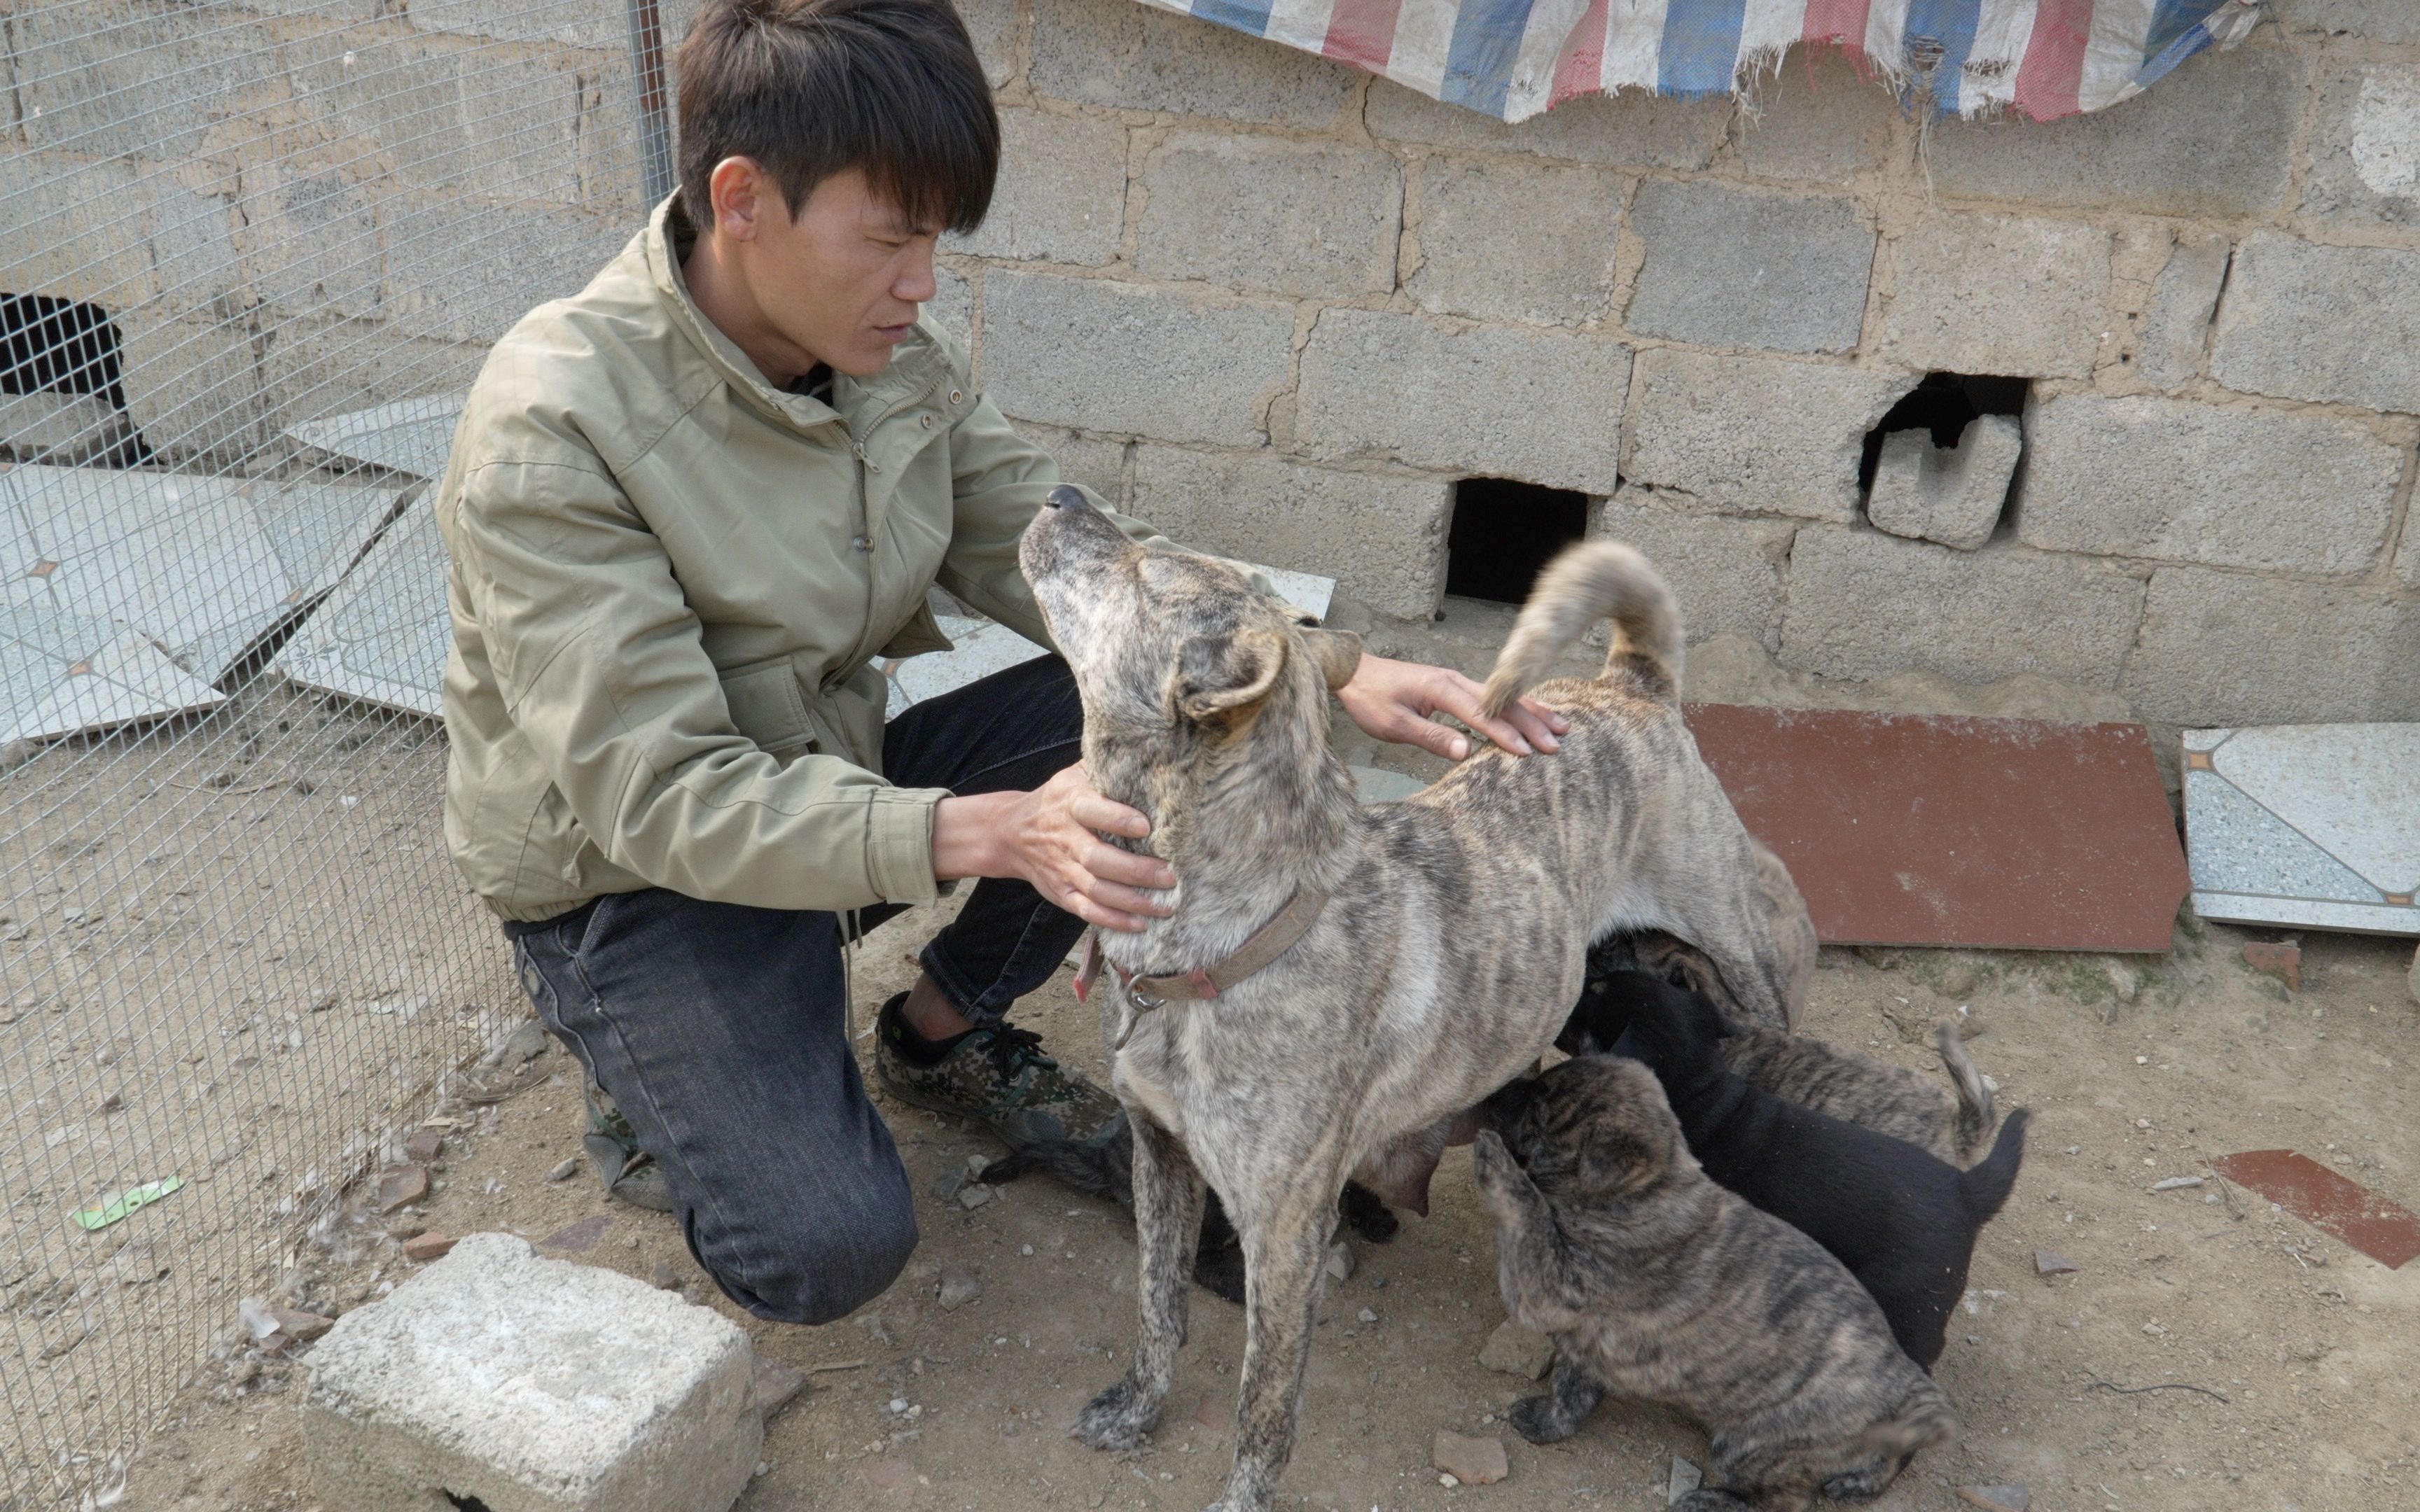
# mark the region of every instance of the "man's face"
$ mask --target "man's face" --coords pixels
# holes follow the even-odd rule
[[[939,227],[912,225],[888,199],[873,192],[861,171],[851,169],[827,178],[814,189],[795,219],[785,213],[780,191],[768,178],[756,177],[757,212],[751,217],[752,233],[735,251],[767,334],[850,377],[867,378],[881,372],[916,321],[919,306],[936,293],[933,256]]]

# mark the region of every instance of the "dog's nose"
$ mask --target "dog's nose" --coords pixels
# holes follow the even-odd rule
[[[1073,486],[1063,484],[1055,486],[1048,491],[1044,501],[1048,508],[1059,509],[1072,505],[1079,505],[1084,501],[1080,491]]]

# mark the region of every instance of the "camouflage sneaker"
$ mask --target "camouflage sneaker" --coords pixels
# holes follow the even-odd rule
[[[640,1208],[661,1212],[673,1212],[674,1205],[660,1167],[638,1145],[635,1134],[611,1097],[591,1078],[583,1076],[582,1087],[589,1128],[582,1139],[583,1151],[610,1196]]]
[[[1002,1025],[983,1026],[959,1037],[948,1053],[932,1065],[920,1064],[906,1048],[915,1041],[900,1012],[906,994],[889,999],[877,1018],[876,1070],[882,1088],[904,1103],[932,1111],[978,1119],[1015,1151],[1043,1141],[1085,1141],[1109,1124],[1121,1111],[1112,1096],[1042,1052],[1037,1033]]]

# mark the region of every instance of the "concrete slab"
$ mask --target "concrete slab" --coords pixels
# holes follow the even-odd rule
[[[442,716],[442,684],[451,638],[445,590],[447,561],[431,501],[425,498],[411,504],[281,651],[271,666],[298,683],[432,717]]]
[[[396,490],[327,483],[28,465],[0,469],[0,501],[18,523],[14,544],[36,561],[0,563],[9,578],[40,574],[54,609],[89,619],[113,621],[145,633],[204,682],[217,682],[264,631],[333,587],[375,536],[393,507]]]
[[[286,434],[319,452],[424,478],[442,476],[450,452],[453,432],[467,399],[467,392],[418,396],[292,425]]]
[[[752,1351],[745,1332],[721,1315],[616,1272],[540,1257],[512,1234],[474,1233],[382,1301],[345,1315],[311,1352],[301,1431],[318,1497],[349,1512],[429,1512],[479,1504],[502,1512],[725,1512],[748,1482],[762,1447],[762,1424],[753,1400]]]
[[[178,713],[202,710],[223,702],[223,696],[177,665],[156,643],[120,625],[59,612],[46,603],[0,605],[0,746],[15,740],[54,738]]]
[[[1781,856],[1807,900],[1818,935],[1827,943],[2164,952],[2189,878],[2147,733],[2141,726],[1693,704],[1684,713],[1699,748],[1750,830]]]
[[[2186,731],[2182,735],[2187,836],[2196,913],[2214,919],[2394,934],[2420,934],[2420,723],[2317,725]]]

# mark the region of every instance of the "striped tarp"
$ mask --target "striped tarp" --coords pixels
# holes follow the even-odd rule
[[[1358,67],[1438,99],[1515,122],[1575,96],[1634,87],[1690,99],[1726,93],[1797,43],[1832,47],[1905,88],[1928,93],[1939,111],[1968,116],[2011,110],[2042,121],[2103,108],[2138,93],[2197,51],[2241,39],[2258,17],[2261,0],[1142,0]]]

